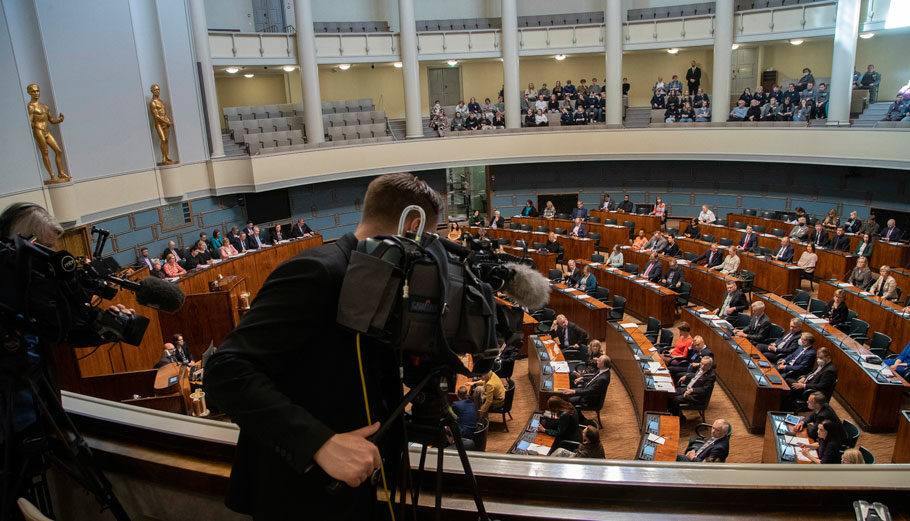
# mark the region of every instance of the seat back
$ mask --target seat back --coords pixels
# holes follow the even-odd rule
[[[765,233],[767,228],[763,225],[761,225],[753,224],[753,230],[757,233]]]
[[[680,286],[678,290],[678,294],[677,303],[680,306],[684,306],[688,304],[691,293],[692,284],[684,281]]]
[[[742,288],[743,291],[748,293],[752,291],[755,277],[755,273],[751,271],[747,270],[741,270],[741,277],[743,281]]]
[[[590,239],[594,240],[595,245],[595,249],[599,249],[601,236],[599,233],[594,232],[590,232],[587,234]]]
[[[747,209],[743,210],[743,212],[744,215],[755,216],[757,215],[757,210],[753,209]]]
[[[637,275],[639,271],[639,267],[637,264],[629,263],[625,263],[624,270],[625,271],[630,274]]]
[[[669,329],[661,328],[658,343],[663,346],[672,347],[674,340],[674,333]]]
[[[549,233],[549,227],[545,226],[537,226],[536,229],[537,232],[548,233]]]
[[[521,224],[519,228],[523,231],[532,231],[532,226],[530,225],[525,224]]]
[[[565,235],[567,231],[566,228],[558,228],[558,227],[553,230],[557,235]]]
[[[623,221],[622,226],[626,227],[630,229],[630,235],[632,231],[633,232],[634,232],[635,226],[635,222],[633,221]]]
[[[874,464],[876,460],[875,461],[875,457],[869,450],[860,445],[859,450],[863,456],[865,464]]]
[[[784,330],[782,327],[772,323],[770,326],[770,329],[768,341],[769,343],[778,340],[783,336]]]
[[[647,318],[645,335],[651,334],[655,334],[659,333],[661,324],[660,320],[654,317],[649,317]]]
[[[860,431],[857,425],[846,419],[845,418],[842,422],[846,436],[844,442],[844,446],[850,448],[854,448],[857,442],[860,435]]]
[[[710,234],[703,234],[701,240],[711,243],[715,242],[715,236]]]
[[[501,245],[506,246],[511,244],[511,240],[507,238],[500,238],[496,239],[496,240],[499,245]]]
[[[868,331],[869,327],[868,323],[858,318],[854,318],[851,322],[850,334],[848,335],[852,338],[865,337]]]
[[[548,273],[548,278],[551,280],[558,280],[562,278],[563,274],[561,270],[557,269],[550,269]]]
[[[869,347],[872,352],[883,358],[885,354],[887,354],[888,349],[892,341],[891,337],[883,333],[877,331],[873,333]]]
[[[525,240],[519,239],[515,241],[515,247],[520,248],[524,248],[527,246],[527,242]]]
[[[811,297],[810,293],[800,289],[797,289],[794,294],[793,301],[794,304],[800,307],[806,308],[808,305]]]
[[[604,303],[609,303],[610,295],[610,290],[605,287],[597,286],[595,289],[594,296],[596,299]]]
[[[507,389],[506,389],[504,402],[502,408],[497,412],[510,412],[511,410],[514,397],[515,389],[515,384],[514,380],[509,379]]]
[[[565,213],[558,213],[556,216],[557,219],[569,219],[570,217],[570,215]]]
[[[771,234],[779,237],[783,237],[786,233],[785,230],[778,228],[772,228],[770,232]]]
[[[715,224],[722,226],[727,226],[728,224],[728,220],[726,219],[716,219],[714,223]]]
[[[607,225],[617,225],[617,220],[615,219],[609,218],[604,220],[604,224]]]
[[[824,312],[826,306],[825,302],[819,299],[811,298],[809,305],[809,312],[815,314],[820,312]]]
[[[617,295],[616,294],[613,298],[612,308],[611,313],[611,317],[621,320],[623,317],[626,301],[625,297]]]
[[[592,254],[591,259],[592,262],[597,263],[603,263],[605,259],[604,255],[598,254]]]
[[[538,250],[542,249],[546,247],[546,244],[542,242],[532,242],[532,247],[537,250]]]
[[[697,259],[698,255],[694,253],[688,252],[684,252],[683,255],[684,259],[688,261],[693,262]]]
[[[746,224],[742,222],[735,221],[733,224],[733,227],[737,229],[744,229],[746,228]]]
[[[601,218],[599,217],[589,217],[588,220],[588,222],[593,223],[601,223]]]
[[[722,237],[718,240],[718,244],[722,246],[732,246],[733,242],[730,238]]]

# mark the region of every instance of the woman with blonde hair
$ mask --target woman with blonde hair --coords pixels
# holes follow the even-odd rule
[[[727,255],[721,264],[712,268],[718,270],[722,273],[728,275],[733,275],[738,272],[741,261],[735,248],[729,247],[727,253]]]
[[[834,229],[838,227],[839,221],[836,209],[833,208],[828,211],[824,220],[822,224],[825,227]]]
[[[554,218],[556,214],[556,210],[554,205],[551,201],[547,201],[544,209],[542,215],[543,218],[550,219]]]
[[[851,448],[846,450],[843,454],[841,458],[841,464],[865,464],[865,460],[860,450],[855,448]]]

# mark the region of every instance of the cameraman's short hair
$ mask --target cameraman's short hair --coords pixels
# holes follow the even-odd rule
[[[397,226],[402,211],[409,205],[418,205],[426,212],[426,228],[430,231],[435,230],[436,221],[444,206],[444,198],[424,181],[409,173],[398,173],[379,176],[369,184],[364,200],[362,216],[362,221],[373,221],[386,226]]]
[[[39,243],[46,244],[51,239],[55,241],[63,235],[63,229],[57,221],[42,207],[34,203],[18,202],[7,207],[0,216],[0,234],[4,238],[12,238],[19,234],[25,237],[37,236]]]

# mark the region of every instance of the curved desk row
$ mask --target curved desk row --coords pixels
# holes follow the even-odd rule
[[[571,388],[568,363],[558,345],[549,335],[536,336],[531,336],[528,361],[528,375],[537,396],[537,410],[548,410],[547,403],[551,396],[562,396],[560,392]]]
[[[818,298],[826,302],[831,300],[835,291],[842,288],[845,292],[845,303],[849,309],[858,312],[858,318],[868,323],[871,328],[866,336],[870,338],[875,330],[889,336],[892,340],[889,349],[895,353],[900,353],[910,340],[910,316],[902,313],[903,306],[871,294],[845,282],[831,281],[820,281],[818,288]]]
[[[702,265],[698,265],[681,259],[677,259],[678,265],[684,269],[684,281],[692,284],[690,298],[715,308],[721,305],[727,281],[741,281],[738,277],[727,275],[715,269],[710,269]],[[643,266],[649,262],[649,252],[642,250],[635,250],[630,246],[626,246],[622,251],[625,262],[629,262]],[[666,274],[671,257],[664,255],[658,255],[662,265],[662,273]]]
[[[596,299],[577,289],[571,288],[559,283],[551,283],[550,300],[548,306],[558,313],[565,314],[571,321],[576,323],[586,331],[591,339],[603,340],[606,334],[609,315],[612,308]]]
[[[592,217],[598,217],[604,222],[608,219],[616,220],[617,224],[621,224],[625,221],[630,221],[635,223],[635,235],[640,230],[645,230],[647,235],[651,235],[655,231],[660,230],[661,226],[661,220],[659,217],[650,215],[611,211],[599,210],[592,210],[588,213]]]
[[[524,240],[527,244],[529,249],[529,253],[534,250],[533,243],[546,243],[548,237],[548,233],[508,229],[488,228],[484,229],[489,237],[497,239],[503,238],[510,240],[510,245],[514,246],[517,240]],[[590,259],[594,252],[595,240],[587,238],[570,237],[566,235],[560,235],[557,240],[564,250],[564,260],[579,258]],[[479,227],[469,227],[468,231],[476,237],[479,231]]]
[[[626,226],[586,222],[585,226],[588,233],[598,233],[600,236],[600,249],[606,249],[611,248],[613,244],[627,244],[630,230]],[[532,231],[536,231],[539,226],[546,227],[549,231],[553,231],[557,228],[563,228],[570,232],[574,225],[574,221],[567,219],[548,219],[537,217],[513,217],[510,222],[532,227]]]
[[[612,297],[619,295],[626,298],[626,312],[633,314],[643,319],[650,317],[658,318],[665,325],[672,325],[675,319],[678,294],[672,290],[651,282],[646,279],[606,265],[582,259],[575,259],[579,265],[589,265],[599,285],[609,289]]]
[[[630,397],[640,422],[647,411],[664,412],[668,410],[668,401],[675,393],[675,389],[666,367],[657,350],[641,331],[636,323],[611,322],[607,330],[607,335],[604,345],[605,354],[610,356],[615,373],[619,375]]]

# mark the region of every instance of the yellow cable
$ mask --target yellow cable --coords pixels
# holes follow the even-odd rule
[[[362,360],[361,350],[360,333],[356,334],[356,348],[359,370],[363,393],[367,419],[367,425],[372,425],[370,410]],[[391,497],[388,488],[384,471],[384,465],[380,459],[380,470],[385,498],[389,508],[392,521],[396,521]]]

